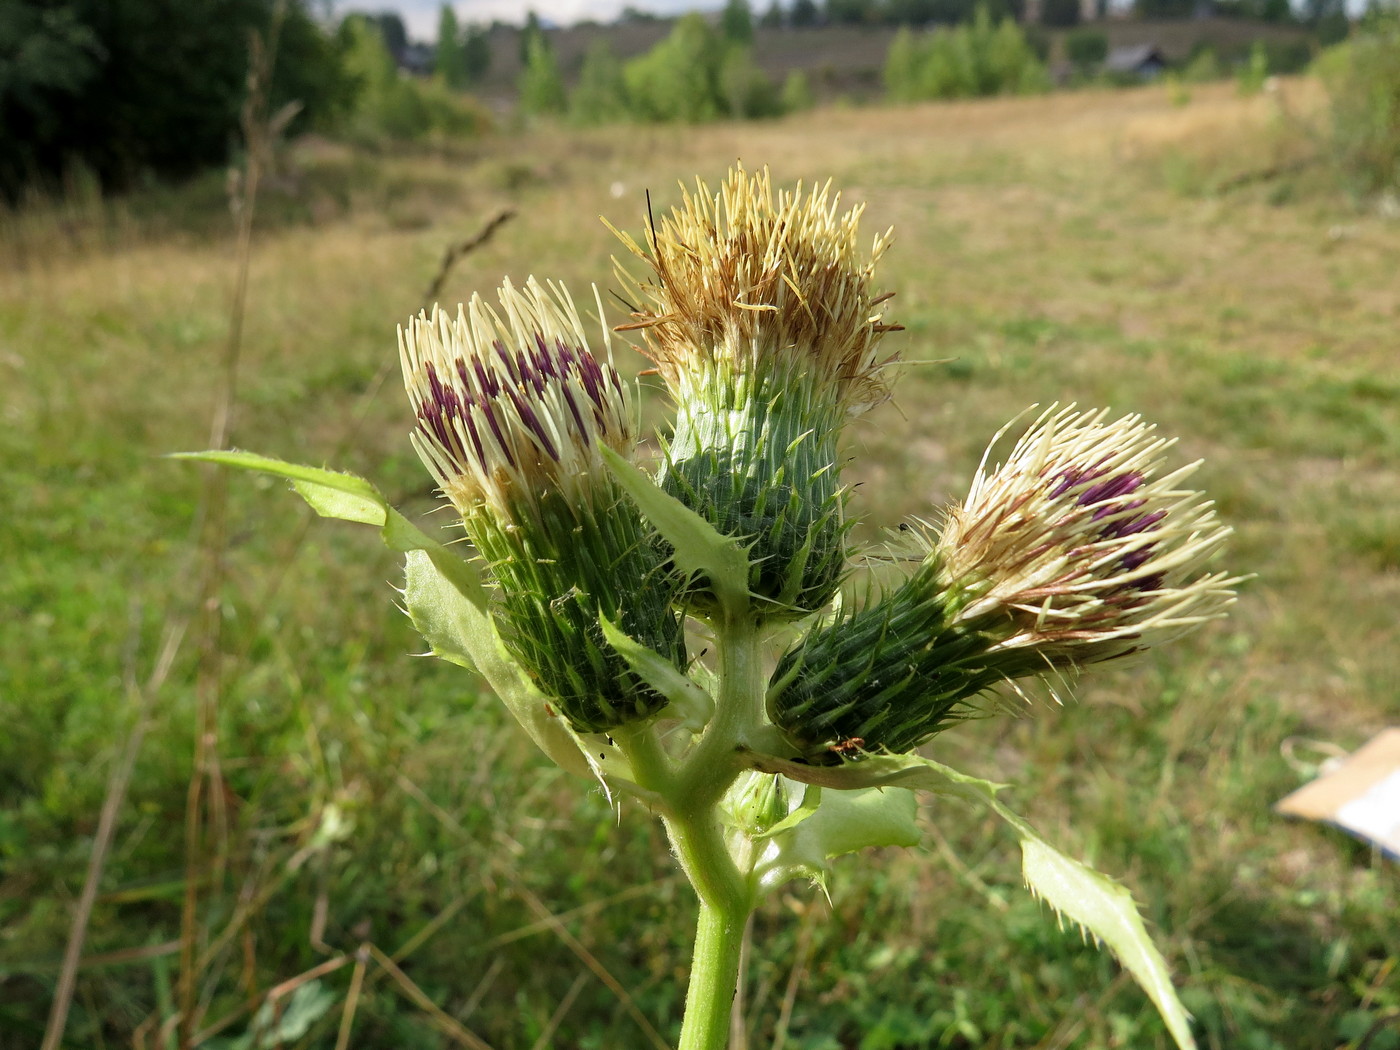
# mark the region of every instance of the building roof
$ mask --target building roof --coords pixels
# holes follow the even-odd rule
[[[1137,72],[1154,67],[1160,68],[1166,65],[1166,58],[1156,44],[1143,44],[1131,46],[1114,48],[1110,51],[1104,63],[1105,69],[1114,72]]]

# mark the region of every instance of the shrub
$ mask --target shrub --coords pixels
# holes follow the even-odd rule
[[[563,113],[567,107],[564,85],[552,50],[545,40],[541,32],[528,35],[525,66],[520,78],[520,107],[524,113],[534,115]]]
[[[1240,67],[1237,76],[1240,93],[1245,96],[1258,94],[1263,88],[1269,72],[1267,50],[1261,41],[1255,41],[1250,50],[1247,60]]]
[[[728,116],[738,119],[768,118],[781,115],[783,108],[778,89],[767,75],[754,63],[751,47],[731,47],[726,50],[719,72],[719,84],[723,109]]]
[[[1330,142],[1332,154],[1350,191],[1363,195],[1400,188],[1400,13],[1393,11],[1369,18],[1349,41],[1325,52],[1314,66],[1326,85],[1330,99]]]
[[[1180,82],[1187,84],[1196,84],[1205,83],[1221,79],[1224,72],[1216,52],[1211,47],[1201,47],[1180,72]]]
[[[784,81],[780,96],[781,108],[783,112],[797,112],[811,108],[814,104],[814,98],[808,79],[802,70],[791,70]]]
[[[972,22],[919,38],[904,28],[896,36],[887,55],[884,78],[890,98],[896,101],[957,98],[1040,91],[1048,86],[1048,73],[1020,27],[1008,17],[995,24],[985,8],[980,8]]]
[[[593,43],[585,56],[578,84],[569,101],[570,115],[577,124],[596,125],[625,121],[631,112],[621,64],[614,55],[605,39],[600,38]]]
[[[363,141],[393,140],[408,141],[437,136],[464,136],[478,134],[489,128],[489,118],[472,100],[454,93],[442,82],[417,81],[401,76],[394,60],[375,26],[363,17],[351,16],[342,24],[340,32],[346,70],[358,86],[355,104],[345,122],[344,129],[353,138]]]
[[[1079,72],[1090,72],[1104,61],[1108,53],[1108,41],[1106,35],[1100,30],[1088,28],[1081,28],[1071,31],[1066,37],[1065,42],[1066,56]]]

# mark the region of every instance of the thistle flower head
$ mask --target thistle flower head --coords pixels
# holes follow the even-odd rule
[[[711,377],[809,376],[820,392],[854,414],[884,400],[888,393],[877,348],[881,335],[895,327],[883,323],[869,288],[874,268],[888,243],[888,234],[877,236],[868,258],[856,246],[862,205],[841,213],[839,195],[831,195],[829,184],[774,193],[767,169],[750,175],[737,166],[714,195],[702,181],[649,235],[649,249],[619,233],[626,246],[651,267],[655,280],[636,282],[623,275],[641,301],[633,327],[645,330],[646,351],[678,400]]]
[[[484,504],[498,515],[511,520],[546,492],[559,490],[569,501],[587,501],[604,471],[598,447],[602,444],[629,455],[636,441],[633,407],[627,389],[608,359],[602,362],[591,353],[574,302],[560,286],[543,286],[531,278],[521,291],[507,281],[499,292],[499,312],[476,296],[453,317],[438,308],[414,318],[398,335],[404,379],[417,419],[412,443],[448,498],[466,516]]]
[[[445,494],[462,514],[462,523],[496,587],[498,623],[505,646],[576,730],[599,733],[656,712],[667,700],[636,677],[603,635],[602,616],[678,667],[685,665],[684,630],[671,606],[676,586],[637,511],[608,472],[598,449],[604,444],[627,456],[636,446],[632,404],[615,369],[591,354],[574,305],[562,288],[530,280],[521,291],[506,282],[499,294],[499,312],[476,297],[453,318],[439,310],[413,319],[399,337],[405,382],[417,419],[412,442]]]
[[[966,501],[951,509],[932,554],[949,586],[961,592],[958,623],[992,622],[998,650],[1031,650],[1049,666],[1075,665],[1108,659],[1169,639],[1222,614],[1234,599],[1233,579],[1203,569],[1231,532],[1216,519],[1212,503],[1184,483],[1200,463],[1167,470],[1165,455],[1175,440],[1162,438],[1135,414],[1106,423],[1107,411],[1082,412],[1070,407],[1045,411],[1017,442],[1006,463],[988,471],[985,456]]]

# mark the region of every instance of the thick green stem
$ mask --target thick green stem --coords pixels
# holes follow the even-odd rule
[[[723,1050],[728,1045],[731,1013],[736,992],[744,927],[754,906],[754,891],[727,846],[717,805],[742,770],[735,757],[737,747],[762,723],[763,683],[759,627],[746,616],[730,616],[716,628],[719,668],[715,714],[697,746],[676,776],[673,811],[667,827],[680,860],[700,899],[699,921],[679,1050]]]
[[[727,840],[718,804],[744,768],[736,759],[737,748],[763,726],[764,677],[760,651],[761,629],[744,615],[726,617],[716,628],[719,668],[715,713],[693,750],[678,766],[664,753],[652,727],[617,732],[617,741],[628,756],[640,786],[658,795],[668,834],[684,871],[700,899],[699,921],[679,1050],[723,1050],[728,1045],[732,1010],[737,986],[744,929],[756,901],[748,873],[739,866]]]
[[[750,907],[730,909],[709,905],[702,900],[699,917],[691,974],[687,994],[685,1016],[678,1050],[724,1050],[729,1040],[732,1008],[736,993],[743,935]]]
[[[678,772],[675,798],[678,806],[694,812],[714,805],[733,782],[742,768],[736,757],[738,746],[756,734],[763,725],[764,679],[760,647],[761,629],[746,616],[733,616],[717,625],[716,637],[719,659],[718,691],[715,714],[695,749]]]

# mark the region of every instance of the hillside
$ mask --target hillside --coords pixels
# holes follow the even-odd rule
[[[754,59],[778,82],[792,70],[804,71],[820,99],[865,101],[881,92],[880,74],[895,27],[826,26],[809,28],[756,29]],[[1147,21],[1113,19],[1094,24],[1106,34],[1111,48],[1154,43],[1173,63],[1184,63],[1198,47],[1209,46],[1226,59],[1243,56],[1253,41],[1288,43],[1308,40],[1307,31],[1299,27],[1230,19]],[[575,82],[587,51],[599,38],[605,39],[616,56],[624,60],[646,52],[669,33],[673,23],[666,20],[608,25],[586,24],[547,31],[566,82]],[[520,30],[499,26],[491,32],[492,62],[479,94],[494,110],[503,111],[513,106],[520,72]],[[1056,58],[1064,30],[1051,30],[1052,58]]]

